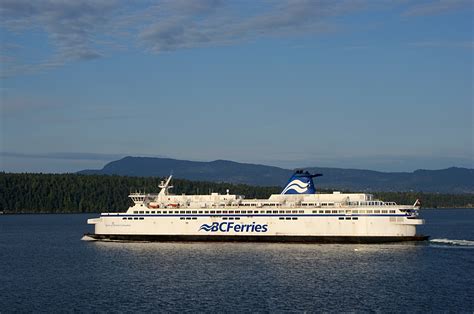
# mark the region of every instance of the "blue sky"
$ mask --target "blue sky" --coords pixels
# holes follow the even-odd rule
[[[107,162],[125,156],[156,156],[205,161],[220,159],[275,165],[289,168],[311,166],[359,168],[387,171],[411,171],[419,168],[438,169],[453,166],[474,167],[473,114],[473,1],[400,1],[283,1],[140,1],[136,2],[104,1],[45,1],[5,0],[0,3],[0,106],[0,170],[14,172],[67,172],[90,168],[100,168]]]

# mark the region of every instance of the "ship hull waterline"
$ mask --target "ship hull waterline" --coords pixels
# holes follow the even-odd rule
[[[291,243],[350,244],[367,244],[426,241],[430,237],[425,235],[405,236],[279,236],[264,236],[244,235],[240,236],[230,235],[149,235],[117,234],[97,234],[87,233],[83,236],[91,240],[100,241],[133,242],[266,242]]]

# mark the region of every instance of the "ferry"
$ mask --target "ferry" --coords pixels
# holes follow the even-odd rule
[[[401,205],[376,199],[371,194],[361,193],[317,193],[312,179],[322,174],[311,174],[307,171],[297,170],[290,179],[280,194],[273,194],[267,199],[246,199],[241,195],[230,194],[228,189],[226,194],[212,193],[205,195],[175,195],[170,192],[172,175],[161,182],[159,194],[132,193],[128,195],[134,204],[124,213],[103,213],[97,218],[89,219],[88,224],[94,225],[94,233],[85,234],[83,240],[120,241],[241,241],[266,242],[329,243],[377,243],[427,240],[429,237],[416,234],[416,227],[425,222],[417,216],[421,205],[418,200],[412,205]]]

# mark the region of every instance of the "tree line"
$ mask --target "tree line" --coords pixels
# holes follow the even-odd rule
[[[146,193],[155,193],[159,192],[158,184],[166,178],[148,177],[134,177],[99,175],[59,174],[33,174],[29,173],[17,174],[0,172],[0,211],[7,213],[78,213],[117,212],[125,211],[132,203],[127,196],[131,192],[140,191]],[[176,186],[172,191],[176,194],[208,194],[212,192],[224,194],[228,188],[231,194],[244,195],[248,198],[267,198],[272,194],[277,194],[281,192],[281,187],[258,187],[241,184],[218,183],[193,181],[178,179],[173,179],[172,184]],[[429,208],[444,207],[474,207],[474,194],[443,194],[408,192],[374,192],[374,196],[383,200],[396,202],[400,204],[413,204],[416,199],[420,199],[425,207]],[[331,192],[326,190],[320,192]]]

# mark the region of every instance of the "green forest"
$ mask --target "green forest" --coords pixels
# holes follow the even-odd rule
[[[7,213],[96,213],[105,211],[112,212],[124,211],[132,204],[128,197],[129,192],[141,191],[147,193],[155,193],[159,190],[158,185],[163,178],[111,176],[103,175],[55,174],[16,174],[0,172],[0,211]],[[230,193],[244,195],[248,198],[267,198],[272,194],[280,193],[282,187],[257,187],[239,184],[200,182],[179,179],[175,179],[171,182],[175,187],[172,191],[176,194],[207,194],[211,192],[225,193],[228,188]],[[474,194],[443,194],[408,192],[375,192],[373,196],[386,201],[394,201],[400,204],[413,204],[416,199],[421,199],[424,208],[441,208],[474,207]]]

